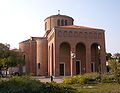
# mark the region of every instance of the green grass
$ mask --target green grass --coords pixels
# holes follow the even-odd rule
[[[71,86],[76,89],[77,89],[78,93],[120,93],[120,85],[116,83],[105,83],[101,84],[95,84],[81,85],[78,84],[70,85]]]

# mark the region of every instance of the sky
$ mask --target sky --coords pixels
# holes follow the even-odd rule
[[[10,44],[11,48],[19,48],[19,42],[29,39],[31,36],[36,37],[41,37],[43,36],[45,32],[44,29],[44,19],[49,16],[58,14],[58,10],[60,10],[60,14],[62,15],[66,15],[70,16],[74,18],[74,24],[77,25],[82,26],[86,26],[96,28],[104,29],[105,31],[106,53],[107,52],[111,53],[113,54],[118,52],[120,53],[120,28],[120,0],[0,0],[0,43],[4,43]]]

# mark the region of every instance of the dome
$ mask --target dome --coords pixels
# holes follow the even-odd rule
[[[71,17],[66,15],[62,15],[58,14],[59,15],[52,15],[46,18],[45,20],[49,18],[62,17],[64,17],[72,19],[73,21],[75,20]]]
[[[73,20],[73,18],[69,16],[63,15],[57,14],[59,15],[53,15],[48,17],[44,20],[45,24],[45,31],[49,31],[53,28],[59,26],[66,26],[73,25],[74,18]]]

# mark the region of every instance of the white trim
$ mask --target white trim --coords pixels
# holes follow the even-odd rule
[[[80,75],[81,73],[81,66],[82,68],[81,64],[81,60],[76,60],[76,62],[79,61],[80,65]]]
[[[65,62],[60,62],[59,66],[60,66],[60,64],[64,64],[64,76],[65,76]],[[60,67],[59,67],[60,68]]]

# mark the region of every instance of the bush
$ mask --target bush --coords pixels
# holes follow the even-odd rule
[[[88,78],[83,75],[78,75],[76,76],[77,80],[76,78],[77,81],[75,81],[79,84],[86,84],[88,82]]]
[[[102,75],[102,81],[101,79],[102,83],[111,83],[116,82],[116,81],[113,75],[105,74]]]
[[[65,77],[63,83],[68,84],[86,84],[88,82],[88,78],[82,75],[76,75],[78,76],[69,77]]]
[[[87,73],[83,75],[88,79],[88,82],[95,83],[96,81],[96,83],[100,81],[101,79],[101,77],[99,73]]]
[[[76,76],[72,76],[74,77],[65,77],[63,81],[64,84],[76,84],[78,80],[77,80]]]
[[[40,91],[41,88],[39,87],[42,86],[42,83],[37,82],[39,81],[34,80],[29,77],[24,77],[26,76],[22,77],[16,77],[18,76],[11,78],[11,79],[6,81],[2,81],[0,85],[0,93],[35,93],[33,92],[38,93],[40,93],[36,91]]]
[[[62,85],[55,83],[46,83],[46,84],[39,81],[33,79],[28,76],[25,76],[19,77],[16,76],[14,77],[9,80],[1,80],[0,83],[0,93],[58,93],[56,92],[61,93],[74,93],[75,90],[73,88],[63,85]]]
[[[83,84],[92,83],[96,83],[100,81],[101,79],[100,74],[96,73],[87,73],[83,75],[79,75],[71,77],[65,77],[63,83],[68,84]]]
[[[109,60],[109,65],[111,69],[111,74],[114,75],[115,81],[118,83],[120,83],[120,63],[118,61],[117,63],[115,59],[111,60]]]

